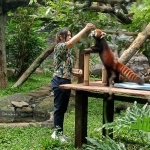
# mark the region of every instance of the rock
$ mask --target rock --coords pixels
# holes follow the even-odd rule
[[[140,76],[142,77],[142,75],[146,73],[149,67],[149,63],[147,58],[142,54],[137,54],[133,56],[127,64],[128,67],[130,68],[136,73]]]
[[[30,107],[23,107],[21,108],[17,108],[16,112],[17,112],[19,116],[25,116],[23,117],[28,116],[33,116],[33,109]]]
[[[40,114],[41,117],[43,117],[43,119],[49,118],[49,112],[53,110],[53,97],[47,96],[50,95],[50,89],[51,91],[50,85],[46,85],[42,87],[35,91],[32,91],[26,94],[17,93],[0,99],[0,117],[2,116],[24,116],[22,117],[34,116],[33,111],[36,110],[36,114]],[[1,122],[1,118],[0,118],[0,122]]]
[[[47,126],[48,127],[53,128],[53,117],[54,101],[53,96],[54,95],[50,96],[51,86],[47,85],[44,86],[34,91],[32,91],[26,94],[21,94],[19,93],[8,96],[0,99],[0,122],[4,122],[2,123],[0,123],[0,127],[3,126],[10,126],[14,127],[27,126],[39,126],[43,127]],[[71,93],[71,100],[75,100],[74,99],[75,92],[73,90]],[[15,107],[17,107],[15,112]],[[71,106],[69,105],[69,107],[73,107]],[[11,106],[13,105],[14,107]]]
[[[7,105],[9,106],[3,106],[0,111],[0,116],[14,116],[15,114],[14,107]]]
[[[11,128],[18,127],[28,127],[32,126],[36,127],[40,126],[38,127],[46,127],[53,128],[54,124],[53,126],[53,123],[45,122],[37,122],[33,123],[0,123],[0,128],[9,127],[13,127]]]
[[[145,74],[150,67],[149,64],[147,57],[142,54],[137,54],[133,56],[126,65],[132,70],[140,76],[141,76],[142,78],[143,74]],[[91,74],[98,77],[101,77],[102,71],[102,64],[100,61],[100,63],[95,65],[96,66],[90,68],[94,68],[91,70]]]
[[[14,107],[19,108],[25,107],[29,106],[29,104],[23,101],[20,102],[16,101],[11,101],[11,103]]]
[[[37,115],[35,116],[40,115],[38,116],[45,115],[43,116],[47,117],[51,111],[53,111],[54,107],[53,97],[45,97],[47,98],[43,99],[42,103],[41,101],[36,107],[35,105],[34,111],[34,115]]]
[[[49,122],[53,122],[54,120],[54,111],[50,112],[50,118],[46,121]]]
[[[33,97],[26,95],[28,94],[17,93],[12,95],[11,95],[7,97],[5,97],[5,101],[11,102],[12,101],[23,101],[28,103],[32,98]]]
[[[100,78],[102,75],[102,63],[100,64],[96,64],[94,68],[91,70],[91,74],[95,76]]]
[[[0,124],[3,123],[12,123],[14,121],[14,117],[10,116],[12,117],[8,116],[7,117],[5,116],[1,116],[0,119],[1,123]]]
[[[28,95],[34,98],[35,99],[40,99],[38,98],[49,96],[49,91],[41,90],[43,91],[35,92],[31,92],[26,95]]]

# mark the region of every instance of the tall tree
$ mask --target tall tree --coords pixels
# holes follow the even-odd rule
[[[3,11],[2,6],[2,2],[0,2],[0,88],[5,88],[7,85],[7,76],[6,61],[5,46],[5,41],[4,43],[5,39],[5,31],[4,33],[5,27],[5,16],[6,16],[4,12]]]
[[[8,83],[7,76],[7,68],[6,59],[5,42],[5,21],[7,12],[12,9],[15,9],[20,6],[26,6],[29,2],[31,0],[17,0],[19,1],[13,0],[8,1],[4,0],[0,0],[0,89],[3,88],[7,87],[7,81]]]

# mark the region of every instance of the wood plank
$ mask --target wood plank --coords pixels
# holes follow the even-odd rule
[[[96,82],[91,82],[90,81],[89,86],[85,86],[84,83],[78,84],[70,84],[60,85],[60,88],[65,89],[77,90],[81,90],[90,92],[99,93],[119,94],[121,95],[123,94],[133,96],[137,96],[146,98],[150,98],[150,91],[142,90],[125,89],[124,88],[108,87],[100,81],[94,81]]]
[[[75,105],[75,147],[77,148],[81,148],[83,143],[87,143],[87,141],[85,137],[87,137],[87,123],[88,107],[88,99],[87,92],[83,91],[76,91],[75,102],[76,102]]]
[[[150,103],[149,100],[150,98],[139,97],[135,96],[125,95],[114,95],[114,100],[116,101],[127,102],[134,103],[136,101],[141,104],[143,104]],[[91,97],[98,98],[98,100],[103,100],[104,94],[105,93],[96,93],[88,92],[88,97]]]

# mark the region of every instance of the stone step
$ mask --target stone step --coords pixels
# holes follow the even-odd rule
[[[53,122],[54,121],[46,121],[44,122],[27,123],[0,123],[0,128],[9,127],[28,127],[32,126],[36,127],[40,126],[41,127],[46,127],[53,128],[54,127]]]

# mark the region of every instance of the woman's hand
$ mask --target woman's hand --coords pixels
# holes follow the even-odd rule
[[[86,30],[94,29],[95,27],[96,26],[91,23],[87,23],[86,27],[85,25]]]
[[[73,67],[72,71],[75,76],[80,77],[84,74],[83,73],[82,69],[74,69]]]
[[[95,28],[95,26],[91,23],[87,23],[87,25],[77,34],[73,37],[67,42],[66,43],[66,47],[67,49],[71,47],[78,42],[85,33],[89,30],[93,28]]]
[[[80,77],[84,74],[83,73],[82,69],[79,69],[78,72],[78,74],[79,72],[78,77]]]

